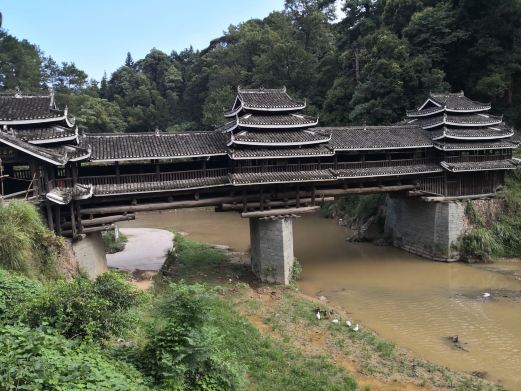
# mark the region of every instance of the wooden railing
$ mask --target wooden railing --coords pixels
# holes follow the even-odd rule
[[[409,166],[432,163],[435,161],[430,159],[401,159],[399,160],[364,161],[350,162],[328,163],[309,163],[297,164],[275,165],[250,166],[238,167],[232,170],[235,173],[251,173],[274,172],[291,172],[306,171],[330,169],[337,170],[343,170],[386,167]]]
[[[226,177],[228,173],[228,168],[218,168],[214,169],[169,172],[134,174],[112,175],[78,177],[78,183],[86,185],[92,185],[96,187],[113,187],[119,191],[123,191],[127,190],[131,191],[137,188],[153,190],[157,190],[157,184],[163,183],[163,188],[167,189],[172,186],[168,184],[177,181],[186,181],[207,178],[211,178]],[[72,178],[63,178],[49,181],[49,189],[57,187],[63,188],[67,187],[71,187],[73,183]],[[147,186],[150,184],[156,184],[155,186]]]
[[[511,158],[506,154],[498,154],[494,155],[471,155],[463,156],[447,157],[442,159],[449,163],[472,162],[477,162],[492,161],[508,159]]]

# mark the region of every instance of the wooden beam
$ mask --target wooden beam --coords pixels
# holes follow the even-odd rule
[[[110,214],[174,209],[189,208],[208,206],[217,206],[227,203],[240,202],[244,205],[244,201],[252,200],[257,201],[258,197],[254,195],[244,193],[244,196],[228,196],[194,200],[188,200],[158,203],[125,205],[85,208],[79,212],[84,215]],[[320,202],[328,197],[339,196],[354,194],[364,194],[390,192],[412,190],[417,187],[413,185],[402,185],[400,186],[374,187],[339,189],[317,189],[315,195],[316,202]],[[296,196],[295,192],[289,192],[287,193],[281,193],[276,196],[280,199],[292,199]],[[299,192],[299,197],[311,197],[311,192]],[[270,201],[270,205],[275,201]]]
[[[241,217],[246,218],[258,218],[274,216],[281,215],[295,215],[306,213],[312,213],[317,211],[321,208],[318,206],[313,206],[309,207],[295,208],[275,209],[263,211],[260,211],[241,213]]]
[[[455,196],[443,196],[421,197],[421,199],[427,202],[446,202],[464,200],[470,200],[479,199],[492,198],[496,196],[496,193],[489,193],[485,194],[477,195]]]
[[[219,211],[239,211],[243,210],[243,206],[241,203],[233,204],[226,203],[219,206]],[[286,206],[286,201],[270,201],[268,205],[271,207],[277,207]],[[246,207],[251,209],[260,208],[260,202],[248,202]],[[301,204],[311,203],[313,199],[309,198],[301,198],[300,201]],[[334,197],[324,197],[318,201],[325,202],[334,201]],[[291,205],[297,205],[297,200],[290,199],[287,203]],[[265,199],[263,204],[266,205]]]
[[[85,228],[83,233],[85,234],[97,232],[101,232],[111,230],[115,228],[115,225],[111,224],[113,225],[109,225],[97,227],[93,227]],[[73,232],[71,231],[73,230],[66,230],[64,231],[63,232],[63,236],[71,236]]]
[[[109,224],[120,221],[124,221],[135,220],[135,215],[131,214],[126,215],[106,216],[103,217],[90,219],[82,219],[81,224],[85,227],[90,227],[98,225]],[[71,223],[67,223],[63,224],[63,228],[71,228]]]

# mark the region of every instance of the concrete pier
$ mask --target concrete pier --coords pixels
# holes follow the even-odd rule
[[[445,261],[455,261],[459,259],[458,242],[465,230],[464,218],[465,214],[465,204],[461,202],[428,202],[415,198],[387,196],[385,236],[392,241],[393,245],[415,254],[434,260]]]
[[[273,219],[250,218],[251,263],[254,274],[260,278],[262,282],[285,284],[289,284],[292,269],[294,261],[292,219],[288,218]]]
[[[93,278],[102,273],[108,271],[107,261],[102,237],[100,232],[86,234],[85,238],[72,243],[73,250],[80,270],[85,273],[91,278]]]

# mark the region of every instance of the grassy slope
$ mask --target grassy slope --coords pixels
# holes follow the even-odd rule
[[[299,293],[296,289],[277,286],[257,286],[251,278],[248,266],[229,258],[224,251],[181,238],[177,244],[177,256],[170,256],[169,274],[171,279],[204,282],[214,286],[220,286],[220,294],[216,297],[212,307],[212,321],[223,336],[227,345],[247,368],[252,389],[289,390],[315,390],[356,389],[355,383],[347,373],[351,372],[365,389],[386,390],[406,389],[415,390],[425,387],[442,390],[502,390],[502,386],[495,386],[472,376],[457,373],[415,358],[408,352],[384,340],[371,331],[364,329],[360,332],[348,332],[345,326],[336,326],[327,320],[317,321],[314,309],[319,305],[322,309],[333,310],[337,318],[348,319],[341,309],[331,308]],[[238,282],[236,277],[251,284]]]

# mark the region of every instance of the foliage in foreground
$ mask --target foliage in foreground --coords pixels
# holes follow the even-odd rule
[[[24,306],[23,311],[22,321],[32,327],[49,326],[67,338],[88,338],[99,340],[120,335],[133,326],[136,320],[130,310],[141,302],[143,294],[116,273],[104,273],[92,281],[86,278],[79,277],[69,281],[58,281],[46,285]]]
[[[222,343],[220,335],[222,330],[218,330],[210,324],[213,318],[211,314],[210,295],[207,288],[197,284],[191,285],[180,283],[170,285],[155,304],[152,316],[153,321],[149,323],[146,332],[146,342],[143,348],[137,355],[136,365],[162,389],[219,390],[232,390],[239,389],[244,380],[242,368],[238,364],[234,356]]]
[[[140,373],[129,365],[112,359],[96,348],[79,345],[60,336],[50,334],[40,330],[22,326],[0,325],[0,390],[80,390],[113,390],[128,391],[146,390],[144,379]]]
[[[54,275],[55,260],[58,254],[63,248],[63,241],[45,227],[37,210],[32,204],[24,201],[15,200],[10,202],[0,204],[0,267],[9,270],[17,271],[35,277]]]

